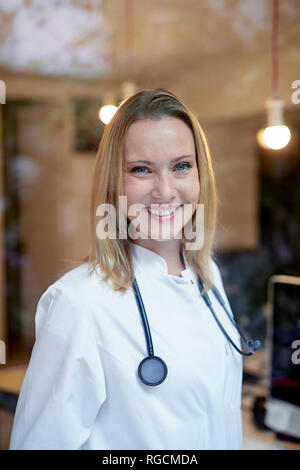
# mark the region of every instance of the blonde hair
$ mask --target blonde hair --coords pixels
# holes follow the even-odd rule
[[[88,261],[90,274],[100,269],[103,281],[111,281],[114,290],[124,292],[130,287],[134,277],[134,269],[130,249],[130,242],[126,239],[119,239],[120,222],[117,217],[116,238],[99,239],[96,234],[97,217],[96,210],[100,204],[112,204],[119,215],[119,196],[123,196],[123,155],[124,145],[128,128],[135,120],[146,119],[158,120],[168,117],[178,118],[188,125],[192,132],[194,138],[200,186],[200,190],[198,204],[204,204],[204,246],[199,250],[184,250],[186,259],[192,270],[200,276],[204,284],[204,293],[212,286],[212,271],[209,261],[213,256],[216,220],[217,202],[215,182],[211,158],[205,135],[196,117],[177,96],[164,88],[157,88],[153,90],[141,90],[121,103],[117,111],[105,129],[100,142],[94,166],[90,196],[89,254],[81,261],[73,263],[69,268],[73,268]],[[193,213],[191,227],[195,232],[195,212]],[[182,242],[187,241],[183,235]],[[120,224],[126,223],[123,219]]]

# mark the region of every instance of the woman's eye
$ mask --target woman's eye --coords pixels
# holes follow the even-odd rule
[[[135,170],[139,170],[142,169],[142,170],[147,168],[144,167],[136,167],[134,168],[130,171],[142,174],[144,174],[144,172],[138,172]]]
[[[146,172],[144,171],[138,171],[141,170],[146,170],[148,172],[147,168],[145,167],[134,167],[131,171],[131,172],[139,174],[146,174]],[[183,167],[183,171],[189,169],[187,168],[191,168],[191,164],[189,163],[179,163],[175,168],[177,169],[181,167]],[[180,173],[182,171],[181,169]]]
[[[189,168],[191,168],[191,165],[188,163],[179,163],[181,164],[177,165],[177,169],[179,167],[185,166],[184,165],[188,167]],[[185,171],[187,168],[184,168]]]

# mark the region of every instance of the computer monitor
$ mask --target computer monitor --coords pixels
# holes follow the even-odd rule
[[[269,279],[268,292],[269,314],[267,328],[268,343],[270,352],[269,361],[269,388],[266,403],[265,424],[274,431],[295,437],[300,439],[300,277],[283,275],[274,275]]]

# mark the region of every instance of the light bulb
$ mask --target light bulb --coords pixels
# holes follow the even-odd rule
[[[271,126],[266,128],[263,133],[264,137],[264,140],[267,146],[268,147],[272,149],[278,150],[284,148],[289,142],[291,137],[291,133],[289,128],[287,126],[283,125],[277,125],[275,126]]]
[[[108,124],[114,115],[117,110],[117,107],[113,105],[104,105],[106,106],[102,106],[99,112],[99,117],[104,124]]]
[[[267,115],[268,121],[268,125],[265,129],[261,129],[257,134],[257,139],[260,145],[266,148],[277,150],[284,148],[289,142],[291,137],[291,133],[288,127],[284,125],[283,114],[283,100],[277,99],[271,99],[266,101]]]

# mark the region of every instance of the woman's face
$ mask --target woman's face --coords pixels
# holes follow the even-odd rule
[[[193,135],[190,129],[181,119],[169,117],[158,120],[143,119],[133,122],[128,129],[125,144],[123,162],[123,176],[124,194],[127,198],[127,217],[135,227],[140,227],[136,231],[142,233],[143,238],[149,238],[159,241],[173,240],[190,218],[196,207],[200,189],[195,147]],[[140,204],[141,212],[129,213],[132,204]],[[168,212],[158,215],[152,211],[155,210]],[[183,204],[191,205],[188,212],[186,205],[183,209]],[[168,213],[177,208],[173,214]],[[178,239],[182,239],[183,231],[181,235]]]

